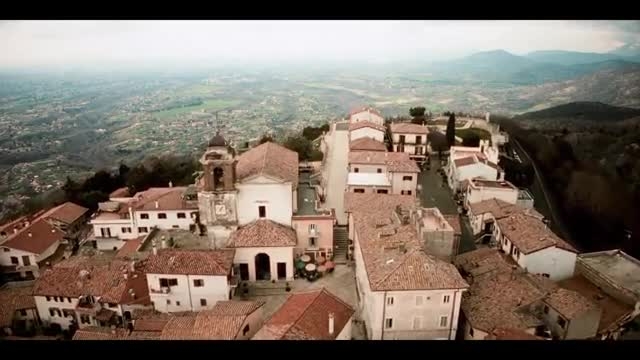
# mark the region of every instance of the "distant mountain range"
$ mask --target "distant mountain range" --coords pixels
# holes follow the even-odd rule
[[[518,115],[513,117],[514,120],[555,120],[568,121],[591,122],[597,122],[601,123],[622,121],[633,117],[640,116],[640,109],[636,109],[609,105],[599,102],[572,102],[565,104],[552,107],[538,111],[530,112]]]
[[[426,66],[433,75],[435,80],[462,81],[480,82],[494,84],[533,85],[574,79],[600,71],[631,69],[635,71],[640,71],[640,56],[623,56],[611,53],[606,54],[573,52],[567,51],[538,51],[522,56],[515,55],[503,50],[490,51],[477,53],[457,60],[434,63]]]

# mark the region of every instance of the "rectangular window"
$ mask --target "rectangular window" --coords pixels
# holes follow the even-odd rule
[[[266,206],[259,206],[258,211],[259,209],[259,218],[265,218],[266,216]]]
[[[84,324],[90,324],[91,322],[91,317],[88,315],[81,315],[81,323]]]
[[[422,325],[422,321],[421,317],[415,317],[413,320],[413,329],[416,330],[421,329]]]
[[[207,300],[203,298],[204,299],[200,299],[200,302],[201,306],[207,306]]]
[[[309,246],[312,247],[316,247],[317,245],[317,241],[315,237],[310,237],[309,240]]]
[[[393,326],[393,320],[392,318],[388,318],[386,319],[385,320],[385,329],[391,329]]]
[[[51,297],[49,296],[44,297],[46,298],[46,301],[51,301]]]
[[[67,299],[69,303],[72,303],[72,300],[69,296]]]
[[[166,219],[167,217],[166,213],[158,213],[157,215],[158,219]]]
[[[450,295],[444,295],[443,298],[443,303],[445,304],[449,303],[450,299]]]
[[[171,305],[171,300],[169,299],[167,299],[166,302],[167,305]]]
[[[174,278],[172,279],[168,279],[168,282],[169,286],[177,286],[178,284],[178,280]]]
[[[392,297],[387,297],[386,304],[387,302],[387,306],[390,306],[394,305],[394,298]]]
[[[182,212],[178,213],[177,214],[177,218],[181,219],[185,219],[186,218],[186,214]]]
[[[403,176],[403,181],[412,181],[412,176]]]
[[[10,249],[8,248],[3,248],[3,251],[6,252],[10,252]]]
[[[421,144],[422,142],[422,137],[420,136],[416,136],[416,141],[415,143],[417,144]]]
[[[359,173],[359,168],[355,167],[357,168],[354,168],[354,172],[357,173]]]
[[[403,144],[404,142],[405,144],[405,135],[399,135],[399,142]]]
[[[317,225],[315,224],[309,224],[309,231],[311,232],[317,230]]]
[[[416,306],[422,306],[423,302],[423,297],[421,296],[416,296]]]
[[[382,169],[380,168],[378,168],[377,171],[377,173],[382,173]]]
[[[194,279],[194,287],[203,287],[204,285],[204,280],[202,279]]]
[[[358,189],[354,189],[354,193],[363,193],[365,192],[364,189],[360,188]]]
[[[179,225],[172,225],[172,228],[175,229],[179,229]]]
[[[49,308],[49,312],[51,317],[55,317],[56,316],[56,312],[54,308]]]
[[[176,306],[180,306],[180,301],[176,301]]]
[[[440,327],[447,327],[448,323],[448,317],[446,316],[440,316]]]
[[[412,195],[412,191],[411,190],[407,190],[406,193],[406,195]]]
[[[30,266],[31,264],[29,256],[22,256],[22,258],[24,266]]]
[[[139,227],[138,230],[139,233],[146,233],[148,232],[148,228],[146,227]]]
[[[65,318],[68,317],[72,317],[74,316],[74,312],[71,310],[63,309],[63,315]]]
[[[140,216],[141,219],[149,219],[149,214],[147,213],[141,213]]]
[[[10,258],[11,264],[18,265],[19,265],[19,261],[18,257],[11,256],[13,257]]]
[[[378,189],[377,192],[379,194],[388,194],[388,190],[384,189]]]
[[[58,297],[54,297],[53,300],[54,298],[54,302],[58,302]]]

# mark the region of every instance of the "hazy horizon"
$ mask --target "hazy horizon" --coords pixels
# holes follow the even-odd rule
[[[502,49],[518,55],[544,50],[558,50],[607,53],[623,46],[640,46],[640,21],[429,21],[297,21],[164,21],[0,21],[0,69],[33,69],[53,67],[132,66],[162,67],[239,65],[250,64],[348,64],[357,63],[376,64],[400,61],[436,61],[462,57],[476,52]]]

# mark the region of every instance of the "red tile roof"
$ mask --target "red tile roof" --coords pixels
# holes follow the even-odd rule
[[[76,258],[64,261],[42,272],[40,277],[36,281],[34,288],[34,296],[50,296],[75,297],[89,295],[100,297],[100,302],[121,304],[128,303],[148,303],[148,288],[144,285],[146,278],[143,273],[137,271],[134,273],[130,272],[130,262],[115,260],[106,262],[84,257],[76,257]],[[130,300],[129,289],[136,289],[136,299]],[[128,274],[126,280],[124,275],[126,271]]]
[[[410,159],[409,153],[399,152],[389,152],[367,151],[354,151],[349,153],[349,164],[382,164],[386,165],[389,172],[421,172],[415,161]]]
[[[355,151],[388,151],[384,143],[378,141],[368,137],[363,137],[350,142],[350,150]]]
[[[292,247],[297,245],[297,236],[295,230],[292,228],[267,219],[260,219],[252,222],[239,228],[231,234],[228,246],[237,248],[244,247]]]
[[[552,231],[539,219],[523,213],[516,213],[509,216],[497,220],[497,224],[502,234],[508,238],[518,249],[521,253],[526,254],[532,253],[553,246],[571,252],[577,253],[576,249],[559,237]]]
[[[484,340],[544,340],[537,336],[528,333],[522,330],[517,329],[501,328],[495,328],[492,333],[486,336]]]
[[[345,212],[376,212],[387,209],[394,209],[398,206],[406,208],[414,208],[418,206],[418,200],[413,196],[408,195],[386,194],[376,194],[354,193],[348,192],[344,194],[344,204]]]
[[[128,330],[120,328],[112,329],[108,328],[96,327],[86,327],[88,328],[79,329],[74,333],[73,340],[124,340],[128,335]]]
[[[73,223],[87,213],[90,210],[71,202],[66,202],[60,205],[49,211],[45,215],[46,217],[54,219],[62,222],[66,224],[71,224]]]
[[[254,336],[252,340],[332,340],[336,338],[351,319],[354,312],[353,308],[325,289],[320,289],[290,295],[284,304],[280,307]],[[334,334],[329,334],[329,315],[334,314]]]
[[[400,123],[390,123],[390,129],[392,133],[400,133],[421,134],[425,134],[425,136],[429,132],[427,127],[422,125],[404,122]]]
[[[450,225],[454,230],[454,234],[459,235],[461,235],[461,229],[460,216],[458,215],[452,215],[442,214],[445,219]]]
[[[35,254],[40,255],[52,246],[60,243],[64,237],[64,233],[49,223],[44,218],[40,218],[30,225],[24,228],[17,233],[9,237],[1,246],[21,250]]]
[[[491,213],[494,218],[497,219],[503,218],[518,213],[525,213],[540,219],[544,217],[534,209],[526,208],[518,205],[512,204],[496,198],[489,199],[470,204],[469,206],[471,213],[475,216],[487,213]]]
[[[236,168],[236,176],[239,181],[258,175],[264,175],[285,181],[286,182],[291,182],[293,189],[297,188],[298,182],[298,170],[299,162],[297,153],[278,144],[270,142],[267,142],[253,148],[239,156]]]
[[[125,244],[120,248],[116,254],[116,258],[128,258],[136,253],[137,250],[146,236],[141,236],[134,239],[125,240]]]
[[[194,204],[183,199],[183,195],[187,187],[167,187],[165,188],[150,188],[145,191],[136,193],[128,205],[134,209],[139,211],[143,210],[150,211],[173,210],[183,210],[198,209],[197,205]],[[120,212],[128,212],[128,206],[120,206]],[[156,201],[158,205],[156,208]]]
[[[128,197],[130,196],[128,187],[122,187],[115,190],[109,194],[109,198],[119,198]]]
[[[353,131],[359,129],[367,127],[384,132],[386,131],[386,128],[382,125],[376,124],[372,122],[368,121],[364,120],[366,121],[362,121],[354,122],[349,124],[349,131]]]
[[[0,288],[0,328],[11,326],[16,310],[31,309],[36,307],[35,300],[33,296],[33,286],[28,286],[10,287],[7,286]]]
[[[159,249],[157,255],[151,255],[141,263],[141,267],[144,272],[154,274],[172,274],[195,275],[226,276],[230,273],[232,266],[235,250],[198,250],[176,249]]]
[[[362,107],[360,108],[356,108],[352,110],[349,114],[349,116],[352,116],[362,112],[367,112],[375,114],[381,117],[382,117],[382,115],[379,111],[374,108],[370,107]]]
[[[548,296],[544,301],[547,304],[567,319],[573,319],[590,311],[601,311],[601,309],[594,303],[577,292],[563,288],[559,288]]]

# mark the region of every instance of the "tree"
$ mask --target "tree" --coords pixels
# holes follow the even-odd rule
[[[285,141],[283,145],[287,148],[296,152],[299,154],[299,160],[307,160],[311,157],[313,149],[311,141],[306,138],[302,136],[289,136]]]
[[[415,118],[417,117],[421,118],[425,116],[426,108],[424,107],[412,107],[409,112],[411,116]]]
[[[474,147],[478,147],[480,144],[480,137],[477,133],[473,132],[471,132],[463,138],[462,146]]]
[[[264,134],[259,141],[259,144],[262,144],[268,142],[273,142],[273,138],[268,134]]]
[[[448,145],[451,146],[455,145],[455,125],[456,121],[455,119],[455,115],[452,111],[449,116],[449,119],[447,124],[446,133],[446,137]]]

